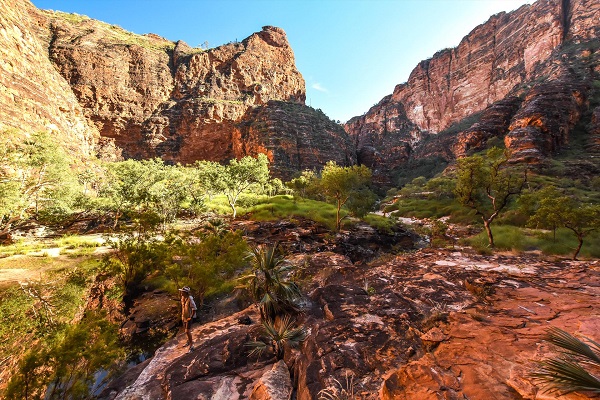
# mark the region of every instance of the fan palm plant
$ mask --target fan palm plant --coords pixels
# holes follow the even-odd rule
[[[295,268],[286,262],[284,257],[281,256],[277,244],[271,246],[257,247],[252,249],[249,254],[252,266],[252,273],[240,279],[247,281],[245,286],[249,289],[255,301],[258,302],[262,320],[265,321],[273,321],[276,316],[292,311],[298,311],[295,301],[302,296],[299,287],[292,281],[287,279],[287,274]]]
[[[265,336],[262,340],[246,343],[251,349],[248,356],[261,356],[266,350],[270,349],[278,360],[283,358],[286,346],[292,348],[298,347],[307,337],[307,332],[305,327],[296,327],[294,319],[291,316],[287,315],[282,318],[275,321],[271,320],[263,320],[262,324]]]
[[[577,391],[586,391],[600,394],[600,378],[593,375],[589,370],[593,368],[598,370],[600,366],[600,344],[585,337],[587,344],[559,328],[552,327],[548,331],[545,339],[550,343],[561,348],[561,356],[547,359],[541,362],[539,370],[532,375],[537,380],[546,384],[548,392],[561,392],[565,394]]]

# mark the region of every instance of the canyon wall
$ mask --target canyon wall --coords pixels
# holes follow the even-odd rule
[[[29,2],[8,0],[0,0],[0,135],[12,130],[22,133],[31,133],[41,131],[50,132],[57,142],[63,144],[71,153],[87,157],[93,153],[93,148],[98,136],[98,131],[86,119],[82,108],[67,82],[55,69],[48,59],[44,44],[35,33],[38,20],[29,16],[37,11]]]
[[[441,50],[430,59],[421,62],[412,72],[407,82],[396,86],[392,94],[386,97],[362,116],[351,119],[345,126],[358,147],[359,160],[377,170],[387,171],[403,167],[405,159],[418,155],[423,138],[447,144],[447,139],[436,138],[437,134],[452,134],[452,157],[464,156],[470,150],[478,149],[491,137],[502,137],[515,159],[537,163],[545,157],[554,154],[569,142],[569,134],[587,111],[598,90],[592,83],[600,77],[599,29],[600,3],[592,0],[547,0],[525,5],[513,12],[497,14],[470,32],[456,48]],[[396,148],[372,144],[386,141],[392,135]],[[378,158],[360,158],[366,147],[366,152],[378,154]],[[399,159],[396,147],[404,147],[403,157]]]
[[[355,162],[355,150],[344,129],[305,104],[305,81],[295,66],[294,54],[283,29],[267,26],[240,42],[236,41],[211,49],[192,48],[182,41],[174,42],[153,34],[138,35],[82,15],[36,9],[28,0],[1,1],[0,29],[0,128],[15,128],[24,132],[49,129],[75,152],[96,153],[106,159],[159,157],[168,162],[192,163],[197,160],[224,161],[269,150],[274,175],[289,178],[300,168],[320,169],[328,160],[335,160],[344,165]],[[269,129],[258,129],[252,118],[259,118]],[[285,136],[295,140],[281,140]]]

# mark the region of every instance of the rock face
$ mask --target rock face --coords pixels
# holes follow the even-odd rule
[[[234,132],[234,153],[239,156],[250,154],[255,155],[259,153],[267,154],[270,162],[278,167],[276,172],[278,176],[287,180],[291,179],[296,172],[307,169],[314,170],[319,169],[328,161],[334,161],[339,165],[346,166],[356,164],[356,149],[350,138],[339,124],[332,121],[319,110],[315,110],[302,104],[271,100],[264,106],[249,109]]]
[[[286,374],[291,373],[295,398],[302,400],[323,398],[328,393],[354,393],[356,398],[382,399],[553,399],[557,397],[542,392],[543,387],[530,376],[539,360],[556,353],[542,338],[550,325],[598,341],[599,325],[595,311],[600,305],[600,282],[598,278],[598,262],[554,261],[531,255],[520,256],[506,255],[483,256],[471,253],[436,249],[428,249],[402,255],[383,257],[369,263],[353,263],[345,255],[294,244],[295,240],[281,228],[282,245],[292,249],[306,248],[290,257],[291,262],[302,267],[304,304],[300,321],[307,330],[308,338],[299,349],[285,351],[284,362],[275,363],[266,356],[257,360],[246,357],[245,343],[261,335],[257,310],[253,307],[229,317],[192,328],[197,349],[187,354],[183,333],[168,343],[147,363],[110,384],[102,397],[107,399],[244,398],[287,398],[291,391]],[[569,394],[565,399],[588,399],[584,394]],[[245,317],[249,317],[253,324],[244,325]]]
[[[567,144],[575,126],[580,122],[584,125],[588,124],[590,100],[597,97],[599,89],[592,83],[600,78],[599,25],[600,7],[594,0],[551,0],[525,5],[513,12],[497,14],[475,29],[455,48],[440,51],[430,59],[422,62],[413,70],[407,82],[397,86],[392,94],[370,109],[365,115],[351,119],[346,125],[347,130],[357,143],[358,154],[377,154],[377,158],[366,157],[368,163],[383,171],[399,168],[409,160],[422,157],[419,150],[423,141],[434,142],[440,148],[448,144],[447,138],[439,139],[438,134],[450,133],[452,137],[450,158],[465,156],[467,151],[478,149],[488,138],[497,137],[503,139],[516,158],[531,162],[537,162],[555,153]],[[385,142],[393,136],[394,149]],[[475,125],[468,119],[482,119]]]
[[[275,364],[271,370],[264,373],[254,388],[250,398],[252,400],[289,400],[291,397],[293,389],[288,368],[284,361],[280,360]]]
[[[275,27],[266,27],[241,42],[232,43],[208,50],[192,49],[183,42],[173,43],[154,35],[135,35],[114,26],[86,18],[76,18],[60,13],[42,12],[46,19],[48,49],[52,62],[70,84],[85,110],[86,116],[96,124],[103,137],[110,138],[124,151],[124,156],[138,158],[161,157],[166,160],[188,163],[201,159],[219,161],[238,156],[234,150],[234,128],[250,107],[262,105],[273,99],[303,103],[305,98],[304,80],[295,67],[293,51],[289,45],[284,31]]]
[[[90,155],[95,152],[107,159],[159,157],[170,162],[192,163],[197,160],[223,161],[264,152],[270,155],[274,175],[287,178],[299,170],[321,168],[329,159],[345,165],[356,162],[355,150],[344,129],[319,112],[305,106],[305,81],[295,66],[294,55],[283,29],[267,26],[245,39],[211,49],[192,48],[180,41],[175,43],[153,34],[136,35],[118,27],[75,14],[38,10],[28,0],[2,1],[0,84],[0,129],[12,127],[28,131],[43,129],[55,130],[61,141],[76,151]]]
[[[94,145],[98,138],[98,131],[86,119],[82,108],[67,82],[54,68],[47,56],[45,45],[35,33],[38,21],[30,16],[38,11],[27,1],[0,0],[0,65],[0,134],[10,129],[28,133],[39,131],[48,131],[73,154],[89,157],[92,153]]]

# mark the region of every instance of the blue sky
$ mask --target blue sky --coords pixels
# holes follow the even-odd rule
[[[438,50],[449,47],[455,47],[466,34],[497,12],[513,10],[533,0],[199,0],[31,0],[38,8],[74,12],[117,25],[138,34],[154,33],[173,41],[182,40],[195,48],[207,41],[210,47],[245,38],[265,25],[274,25],[284,29],[295,53],[296,65],[306,80],[307,104],[323,110],[331,119],[345,121],[354,116],[363,114],[383,97],[393,91],[395,85],[406,81],[410,73],[420,60],[429,58]]]

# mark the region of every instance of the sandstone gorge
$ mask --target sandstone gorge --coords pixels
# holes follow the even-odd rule
[[[170,162],[188,163],[201,159],[221,161],[265,151],[270,157],[275,175],[287,179],[300,169],[317,169],[330,159],[344,165],[358,162],[373,168],[377,182],[394,186],[396,172],[423,159],[448,161],[479,149],[491,138],[503,139],[515,159],[535,163],[556,154],[571,143],[573,134],[585,135],[592,152],[595,147],[593,108],[600,106],[599,4],[593,0],[538,1],[512,12],[495,15],[464,38],[456,48],[442,50],[415,67],[408,80],[361,117],[350,119],[343,129],[317,110],[305,106],[305,81],[295,66],[294,55],[283,29],[268,26],[244,39],[211,49],[192,48],[182,41],[174,42],[152,34],[137,35],[114,26],[74,14],[38,10],[26,0],[2,1],[2,60],[1,127],[26,131],[49,129],[72,151],[115,159],[121,156],[137,158],[159,157]]]
[[[370,109],[365,115],[351,119],[345,127],[357,143],[359,159],[376,170],[388,171],[401,168],[406,159],[417,159],[423,156],[421,148],[425,136],[429,147],[431,141],[438,142],[439,154],[448,160],[482,148],[487,140],[493,137],[502,138],[516,160],[538,162],[567,146],[577,124],[587,126],[591,118],[590,107],[597,106],[599,99],[598,81],[600,77],[599,26],[600,6],[597,1],[580,0],[534,2],[510,13],[500,13],[474,29],[456,48],[443,50],[418,65],[412,72],[407,82],[396,86],[392,94]],[[393,150],[385,145],[372,144],[392,140],[395,144]],[[376,158],[359,156],[364,153],[377,154]],[[452,153],[443,152],[448,144],[453,149]],[[445,138],[445,132],[451,132],[452,139]],[[403,148],[402,157],[398,157],[398,148]]]

